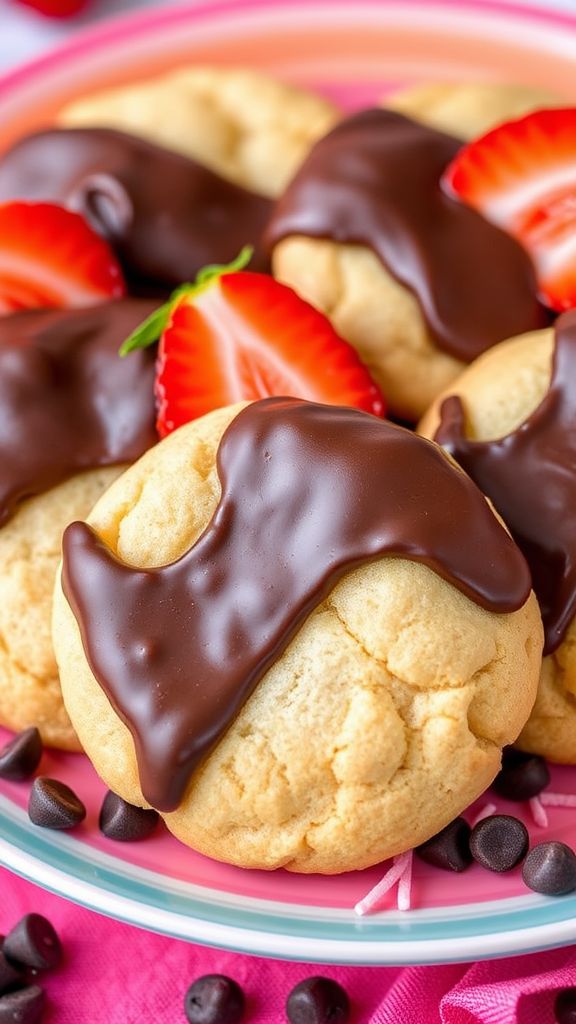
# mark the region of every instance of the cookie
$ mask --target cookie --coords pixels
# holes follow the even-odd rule
[[[470,366],[437,400],[419,425],[423,434],[441,440],[491,498],[526,551],[544,616],[546,645],[537,699],[532,713],[518,740],[519,747],[560,763],[576,764],[576,681],[574,599],[576,584],[571,571],[571,509],[576,498],[571,450],[576,404],[574,369],[576,365],[576,319],[572,313],[559,318],[556,328],[521,336],[497,346]]]
[[[507,337],[544,326],[548,319],[538,299],[533,265],[520,244],[440,188],[441,175],[462,146],[459,140],[390,111],[374,109],[351,116],[315,144],[276,207],[267,231],[275,277],[290,285],[329,316],[339,333],[355,347],[388,398],[391,411],[401,418],[416,421],[437,394],[479,354]]]
[[[338,118],[338,112],[332,104],[317,95],[251,70],[197,66],[185,68],[128,86],[97,92],[68,104],[60,111],[58,122],[61,127],[110,127],[141,136],[155,143],[193,158],[233,182],[263,195],[273,197],[280,194],[315,139],[324,134]]]
[[[541,655],[541,625],[526,566],[478,492],[435,446],[422,447],[416,436],[358,411],[281,398],[215,411],[171,434],[112,485],[84,524],[75,524],[65,534],[63,587],[56,585],[53,630],[66,707],[89,757],[108,786],[131,804],[158,807],[172,833],[199,852],[243,867],[331,873],[366,867],[418,844],[439,831],[488,786],[500,767],[501,747],[516,738],[532,707]],[[382,490],[384,479],[402,512],[396,517]],[[446,510],[456,519],[445,532]],[[190,701],[189,685],[204,696]],[[410,549],[418,561],[398,556]]]
[[[560,103],[558,97],[542,88],[517,84],[496,82],[468,82],[462,83],[437,82],[420,84],[402,89],[384,98],[383,105],[433,127],[466,140],[472,139],[483,134],[502,122],[518,118],[534,110],[555,106]]]
[[[54,579],[60,557],[62,532],[71,520],[85,515],[122,469],[155,441],[153,393],[153,354],[140,354],[131,364],[116,357],[120,341],[151,311],[148,301],[122,300],[86,310],[26,312],[0,318],[0,626],[0,724],[18,731],[36,724],[46,744],[67,749],[79,749],[78,741],[63,705],[51,638],[51,610]]]

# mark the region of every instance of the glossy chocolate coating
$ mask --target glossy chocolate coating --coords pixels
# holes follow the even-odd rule
[[[120,344],[155,308],[155,303],[133,299],[110,302],[89,309],[28,311],[0,318],[0,527],[13,515],[20,500],[43,492],[84,470],[134,461],[158,440],[154,425],[154,350],[139,351],[124,360],[117,355]]]
[[[445,193],[439,184],[442,173],[461,147],[460,141],[389,110],[375,109],[356,114],[341,123],[315,145],[275,209],[265,240],[270,247],[289,236],[300,235],[371,247],[391,275],[416,295],[431,336],[439,348],[467,363],[502,339],[547,325],[550,318],[538,300],[534,271],[526,251],[510,236],[488,222],[481,215]]]
[[[19,199],[53,201],[81,213],[112,245],[123,263],[128,279],[142,289],[149,283],[172,288],[192,279],[206,264],[231,262],[245,244],[257,244],[271,209],[270,201],[228,181],[193,160],[126,133],[105,129],[49,130],[25,137],[0,159],[0,201]],[[256,253],[250,269],[266,269],[263,253]]]
[[[576,424],[576,310],[562,315],[556,323],[556,338],[550,387],[542,402],[519,428],[501,439],[489,441],[473,441],[466,438],[465,410],[459,397],[451,396],[442,403],[441,421],[435,438],[460,464],[491,500],[507,524],[529,563],[535,591],[540,604],[545,630],[545,654],[553,652],[563,640],[576,612]]]
[[[447,460],[436,446],[405,430],[354,409],[319,405],[294,399],[271,398],[249,405],[233,420],[221,439],[216,461],[223,494],[210,523],[193,548],[170,566],[141,570],[120,562],[86,523],[73,523],[64,534],[63,589],[80,626],[85,652],[94,675],[134,737],[142,789],[150,805],[170,811],[180,804],[193,769],[223,734],[268,668],[278,659],[301,624],[348,570],[385,555],[396,555],[426,564],[481,606],[496,612],[510,612],[522,606],[530,592],[529,572],[523,558],[475,486]]]

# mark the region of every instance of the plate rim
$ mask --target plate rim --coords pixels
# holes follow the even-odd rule
[[[563,897],[562,902],[532,895],[485,903],[486,907],[515,903],[530,913],[560,905],[566,909],[564,917],[521,927],[508,927],[504,930],[445,937],[406,938],[415,922],[422,921],[424,912],[412,911],[409,916],[388,910],[367,918],[357,918],[350,907],[347,937],[334,939],[296,932],[292,934],[245,925],[188,915],[169,906],[163,907],[116,890],[95,867],[93,879],[63,869],[50,860],[58,845],[46,841],[29,822],[26,814],[6,797],[0,795],[0,863],[17,874],[55,894],[107,916],[169,936],[232,951],[288,960],[371,966],[452,963],[540,951],[576,942],[576,897]],[[74,38],[0,76],[0,99],[66,63],[75,63],[85,52],[98,50],[126,36],[147,36],[159,28],[190,21],[202,14],[216,18],[231,12],[255,12],[271,6],[271,0],[189,0],[183,5],[118,15],[77,33]],[[489,17],[500,14],[576,30],[576,13],[530,0],[403,0],[403,6],[449,11],[484,13]],[[346,7],[349,0],[291,0],[291,7]],[[83,858],[74,848],[75,839],[60,836],[71,860],[82,868]],[[236,896],[247,921],[251,922],[250,897]],[[499,915],[489,914],[485,920],[509,916],[511,921],[524,910],[514,910],[503,908]],[[394,6],[397,0],[362,0],[364,7]],[[394,937],[386,938],[377,935],[385,920],[396,928]],[[112,856],[86,847],[95,855],[90,860],[116,862]],[[119,871],[115,886],[128,884]],[[483,917],[470,915],[462,920],[481,921]],[[132,868],[136,874],[151,873],[146,869]],[[461,905],[470,911],[481,904]],[[283,7],[282,0],[273,0],[274,7]]]

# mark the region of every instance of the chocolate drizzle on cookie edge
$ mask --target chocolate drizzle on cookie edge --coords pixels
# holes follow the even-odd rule
[[[118,355],[119,344],[155,309],[155,304],[144,300],[128,299],[105,303],[89,309],[27,311],[0,318],[0,527],[14,514],[20,500],[44,492],[82,471],[133,461],[156,442],[154,399],[154,350],[138,351],[123,361]]]
[[[138,137],[111,128],[49,130],[25,137],[0,158],[0,202],[16,198],[57,202],[82,214],[97,232],[106,237],[122,261],[129,281],[141,290],[176,287],[189,280],[206,264],[231,262],[248,242],[257,247],[271,208],[271,201],[230,182],[196,161]],[[250,266],[254,270],[268,269],[263,250],[257,250]]]
[[[576,310],[560,317],[556,324],[556,337],[550,386],[542,402],[517,430],[498,440],[476,441],[466,439],[465,411],[459,397],[451,396],[443,402],[435,438],[462,466],[484,493],[488,495],[507,524],[531,567],[534,589],[539,600],[545,629],[545,655],[553,652],[563,640],[576,612],[576,412]]]
[[[221,439],[216,460],[223,493],[209,525],[193,547],[176,562],[159,568],[141,569],[120,562],[86,523],[72,523],[64,535],[63,589],[80,627],[85,652],[94,675],[134,738],[143,793],[152,806],[165,811],[178,807],[195,766],[219,740],[268,668],[278,659],[309,613],[328,595],[342,575],[360,565],[389,554],[424,563],[481,606],[495,612],[511,612],[524,605],[531,588],[525,561],[474,485],[429,441],[357,410],[275,398],[250,404],[233,420]]]
[[[470,208],[442,191],[440,177],[463,144],[459,140],[391,111],[374,108],[348,117],[316,144],[277,205],[265,237],[270,248],[290,235],[328,239],[345,244],[361,244],[372,249],[392,276],[416,295],[430,332],[439,348],[467,363],[500,340],[547,325],[550,317],[538,300],[534,270],[529,257],[517,241]]]

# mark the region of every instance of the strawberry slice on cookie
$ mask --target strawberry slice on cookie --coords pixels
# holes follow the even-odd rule
[[[43,203],[10,202],[0,205],[0,314],[35,308],[65,308],[89,306],[106,300],[120,298],[126,293],[121,268],[109,245],[91,229],[81,216],[53,204]]]
[[[286,286],[266,275],[242,270],[251,256],[248,248],[228,267],[209,267],[200,272],[195,283],[178,288],[171,299],[134,332],[121,348],[121,355],[154,342],[161,333],[156,376],[157,424],[161,437],[216,408],[239,401],[286,395],[328,404],[351,405],[381,417],[384,413],[384,399],[353,348],[337,335],[327,318]]]
[[[512,235],[527,249],[533,259],[543,300],[552,310],[561,311],[576,307],[576,108],[540,110],[520,119],[503,124],[463,148],[445,172],[443,183],[446,189]]]

